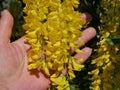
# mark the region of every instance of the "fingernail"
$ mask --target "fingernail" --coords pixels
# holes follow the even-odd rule
[[[92,49],[88,47],[84,47],[87,48],[83,51],[86,53],[91,53],[92,51]]]
[[[1,13],[1,17],[4,17],[5,10],[2,10]]]
[[[1,15],[3,15],[5,10],[2,10],[1,13]]]
[[[92,16],[91,15],[87,13],[83,13],[82,15],[82,19],[86,21],[87,23],[91,21],[92,20]]]
[[[88,32],[89,33],[95,35],[96,35],[96,31],[95,28],[91,27],[87,28],[89,29]]]

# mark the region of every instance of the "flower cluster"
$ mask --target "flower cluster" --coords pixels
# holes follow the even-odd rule
[[[117,37],[119,33],[119,30],[118,30],[120,23],[119,24],[120,19],[119,15],[120,1],[118,0],[100,0],[100,4],[97,6],[99,6],[98,11],[98,15],[99,13],[101,25],[99,27],[99,37],[100,41],[97,43],[98,47],[95,52],[96,52],[92,57],[93,59],[91,63],[91,64],[95,65],[95,67],[93,71],[89,72],[90,76],[91,75],[93,76],[89,79],[94,82],[91,83],[90,89],[95,90],[115,90],[120,89],[120,85],[119,80],[120,80],[119,75],[120,75],[119,70],[120,66],[119,61],[120,56],[119,49],[120,45],[116,43],[113,42]],[[112,38],[112,36],[114,40],[113,41],[109,38]],[[101,9],[102,7],[102,11]]]
[[[28,42],[29,43],[30,43],[32,47],[29,51],[28,53],[29,57],[29,63],[28,68],[29,70],[36,69],[44,71],[45,74],[50,77],[51,82],[52,80],[52,85],[57,86],[56,88],[59,90],[69,90],[69,83],[68,81],[73,79],[74,77],[75,79],[74,70],[79,71],[85,66],[83,65],[79,65],[76,60],[71,54],[70,52],[71,48],[74,48],[75,52],[78,53],[82,53],[80,49],[79,51],[79,46],[75,45],[75,43],[82,34],[81,30],[82,26],[82,25],[86,22],[79,17],[81,17],[81,13],[77,11],[75,11],[75,8],[77,8],[79,4],[79,0],[23,0],[23,1],[26,5],[24,9],[24,11],[26,14],[26,16],[24,18],[26,23],[23,26],[23,27],[26,31],[26,38]],[[66,74],[61,73],[66,69]]]

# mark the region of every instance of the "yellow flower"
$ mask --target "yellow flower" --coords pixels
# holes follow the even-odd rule
[[[69,83],[65,76],[62,74],[61,74],[57,77],[55,77],[51,76],[50,80],[53,82],[52,85],[58,85],[57,88],[57,90],[70,90]]]
[[[64,1],[58,0],[34,0],[36,1],[28,0],[23,0],[23,1],[26,5],[23,11],[28,15],[24,17],[26,23],[23,26],[23,27],[26,31],[26,37],[27,41],[31,44],[32,47],[31,48],[28,52],[29,60],[28,70],[35,69],[39,69],[45,72],[46,75],[50,76],[51,80],[53,85],[57,86],[56,88],[60,90],[66,89],[64,90],[69,90],[69,84],[67,78],[67,76],[61,75],[60,75],[62,71],[66,67],[68,68],[67,75],[69,75],[69,78],[72,79],[75,77],[74,72],[74,70],[79,71],[85,66],[77,64],[77,61],[71,55],[69,51],[72,48],[74,48],[77,53],[82,53],[78,46],[76,45],[75,44],[75,43],[82,34],[81,30],[82,26],[82,25],[86,22],[79,17],[81,17],[81,13],[77,11],[74,10],[74,8],[77,8],[79,4],[79,0],[62,0]],[[50,72],[52,69],[53,73],[51,74]],[[59,75],[57,74],[55,73],[59,73]],[[56,77],[52,77],[55,76],[56,74]]]
[[[35,69],[40,67],[40,63],[41,62],[37,61],[33,63],[28,66],[28,70]]]

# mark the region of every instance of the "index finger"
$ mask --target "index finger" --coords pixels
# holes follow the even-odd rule
[[[86,43],[92,39],[94,36],[95,38],[96,33],[96,30],[92,27],[90,27],[88,28],[83,31],[83,35],[82,36],[78,38],[78,40],[75,44],[79,46],[80,44],[84,42],[85,43]]]

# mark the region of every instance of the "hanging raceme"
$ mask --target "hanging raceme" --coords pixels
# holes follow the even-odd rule
[[[81,13],[78,11],[73,10],[78,7],[79,3],[79,0],[32,0],[23,0],[26,5],[24,9],[24,11],[26,14],[26,16],[24,18],[26,23],[23,26],[23,27],[26,31],[26,37],[27,41],[31,44],[32,48],[30,49],[28,53],[29,57],[29,63],[28,68],[29,70],[36,69],[44,71],[45,74],[49,76],[50,76],[50,80],[52,81],[52,85],[57,86],[56,88],[59,90],[69,90],[69,83],[68,81],[73,79],[75,76],[73,71],[79,71],[85,66],[83,65],[79,65],[76,60],[71,54],[69,51],[71,48],[74,48],[77,53],[82,53],[81,50],[77,50],[79,49],[79,46],[75,45],[75,43],[82,34],[82,31],[80,31],[85,21],[80,18],[81,17]],[[67,69],[67,74],[62,74],[62,72],[66,67]],[[62,83],[60,82],[61,80],[62,82]],[[51,72],[52,70],[52,74]]]
[[[118,42],[114,43],[115,41],[115,39],[118,39],[119,41],[119,37],[116,36],[119,36],[119,29],[118,29],[120,25],[119,20],[120,22],[119,14],[120,4],[120,0],[100,0],[100,4],[98,6],[98,13],[100,17],[101,25],[100,24],[99,29],[100,41],[98,43],[99,45],[95,52],[97,53],[92,56],[93,59],[91,63],[91,64],[95,65],[95,67],[93,71],[89,72],[90,76],[91,75],[93,76],[89,79],[92,81],[90,88],[90,89],[95,90],[119,90],[120,88],[119,84],[120,86],[119,79],[120,81],[119,74],[120,76],[119,70],[120,72],[119,66],[120,66],[119,62],[120,55],[119,50],[120,44]],[[114,42],[112,42],[112,38],[113,40]],[[114,39],[113,37],[114,35]]]

